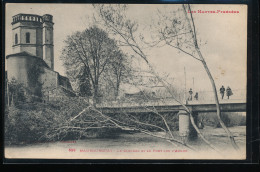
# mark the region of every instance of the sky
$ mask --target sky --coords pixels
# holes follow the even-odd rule
[[[220,88],[222,84],[226,87],[229,86],[234,90],[246,89],[246,83],[247,35],[247,6],[243,5],[191,5],[192,10],[198,13],[193,13],[194,20],[196,27],[198,39],[207,43],[200,46],[201,51],[205,59],[215,81],[217,88]],[[12,28],[11,24],[13,16],[19,13],[24,13],[41,15],[48,14],[53,15],[54,25],[54,70],[59,72],[61,75],[65,75],[65,70],[60,59],[61,51],[64,45],[63,41],[65,40],[67,36],[77,31],[82,31],[91,25],[91,18],[94,14],[94,10],[90,4],[7,4],[6,9],[6,54],[12,54],[12,39]],[[192,88],[196,91],[207,90],[211,90],[211,85],[203,66],[200,62],[185,54],[179,53],[176,49],[165,46],[164,47],[145,50],[149,60],[153,65],[158,73],[168,73],[171,78],[174,78],[173,85],[183,86],[185,81],[184,76],[184,66],[186,71],[186,88]],[[137,5],[133,4],[129,6],[129,18],[136,20],[142,28],[147,26],[156,13],[157,8],[161,9],[164,8],[170,9],[177,5],[160,5],[156,4],[150,5]],[[239,13],[223,13],[219,14],[199,13],[198,10],[206,11],[217,10],[228,10],[239,11]]]

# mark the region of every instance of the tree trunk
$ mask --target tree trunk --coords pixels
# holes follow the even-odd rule
[[[216,86],[213,78],[203,57],[199,49],[197,47],[196,49],[199,55],[202,60],[202,65],[203,63],[204,68],[206,71],[210,80],[214,94],[214,97],[217,110],[217,117],[220,124],[225,131],[227,133],[233,147],[237,150],[239,149],[239,148],[236,143],[234,139],[234,136],[233,135],[225,125],[221,118],[221,114],[219,102],[217,92]]]
[[[93,100],[93,106],[96,107],[96,105],[98,102],[98,87],[96,83],[94,87]]]
[[[14,96],[12,92],[11,101],[11,106],[14,106],[15,102],[14,104]]]
[[[235,142],[234,137],[232,134],[225,125],[223,121],[221,119],[220,114],[221,114],[219,102],[217,92],[215,83],[213,78],[211,74],[203,56],[200,51],[199,47],[198,46],[196,35],[196,33],[194,21],[192,15],[192,13],[190,13],[191,18],[191,22],[193,26],[193,28],[190,24],[190,22],[188,22],[188,24],[189,27],[192,32],[193,40],[196,51],[197,52],[204,67],[204,68],[206,71],[210,80],[214,94],[214,97],[217,110],[217,117],[219,121],[220,124],[227,134],[230,140],[233,147],[237,150],[239,149],[239,148]],[[183,11],[185,16],[187,20],[188,21],[189,21],[186,10],[184,4],[183,5]],[[191,11],[190,6],[188,3],[189,10]]]
[[[120,85],[118,81],[116,85],[115,96],[115,100],[116,100],[119,94],[119,85]]]

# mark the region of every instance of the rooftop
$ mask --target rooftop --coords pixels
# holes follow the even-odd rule
[[[14,24],[21,21],[37,22],[41,23],[46,22],[50,22],[52,23],[53,16],[49,14],[45,14],[42,16],[34,14],[28,14],[20,13],[18,14],[13,16],[13,20],[12,24]]]
[[[11,57],[20,57],[33,58],[37,58],[38,62],[45,67],[49,69],[50,69],[50,68],[45,61],[41,58],[33,55],[27,52],[24,51],[22,52],[11,54],[6,56],[6,60],[7,59]]]

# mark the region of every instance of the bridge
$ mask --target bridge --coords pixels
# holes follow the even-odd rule
[[[138,114],[151,113],[178,113],[179,117],[179,132],[180,136],[184,137],[188,137],[188,139],[192,139],[197,138],[197,134],[194,128],[192,127],[188,113],[184,109],[184,108],[180,103],[176,101],[171,98],[159,98],[157,99],[150,99],[148,100],[144,99],[138,100],[116,101],[104,102],[97,105],[97,108],[103,112],[101,113],[109,114],[132,113]],[[212,92],[208,92],[212,96],[206,96],[205,92],[199,95],[205,94],[198,99],[199,100],[185,101],[182,100],[182,104],[184,104],[192,113],[194,120],[194,122],[198,124],[198,113],[216,112],[217,110],[216,106]],[[235,90],[236,96],[232,96],[229,98],[219,99],[220,106],[221,112],[246,112],[246,91],[241,89],[239,95],[239,91]],[[221,97],[219,94],[219,98]]]
[[[108,107],[98,107],[102,112],[106,114],[117,113],[125,112],[126,113],[147,113],[154,112],[155,110],[159,113],[176,112],[180,112],[178,111],[184,110],[183,106],[179,104],[173,105],[146,105],[142,104],[139,106],[128,106]],[[216,112],[216,104],[212,103],[208,104],[199,104],[195,102],[191,102],[193,103],[183,104],[191,111],[195,113],[208,112]],[[246,103],[244,102],[230,102],[228,103],[220,103],[220,108],[222,112],[246,112]]]
[[[104,113],[118,113],[122,112],[129,113],[143,113],[147,112],[147,113],[156,111],[161,113],[174,112],[178,112],[184,110],[183,106],[172,98],[166,97],[167,98],[146,99],[142,99],[138,100],[136,99],[113,101],[103,102],[96,106]],[[199,92],[199,100],[194,99],[194,97],[192,101],[183,101],[180,96],[178,99],[187,107],[193,112],[197,113],[206,112],[216,112],[216,106],[214,98],[214,95],[212,91],[206,91],[202,92]],[[233,95],[228,98],[224,96],[224,99],[221,99],[221,95],[218,95],[219,98],[220,108],[222,112],[246,112],[246,90],[233,90]]]

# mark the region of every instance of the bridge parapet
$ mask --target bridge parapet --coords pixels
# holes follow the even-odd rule
[[[242,101],[246,102],[246,89],[236,89],[232,90],[232,92],[233,93],[229,98],[228,100],[228,98],[225,91],[223,99],[220,97],[222,97],[219,91],[218,92],[218,97],[220,102],[225,102],[230,101],[228,102],[237,101],[243,102]],[[214,92],[212,91],[199,91],[198,94],[198,100],[201,101],[206,102],[210,102],[214,101]],[[194,96],[196,92],[197,91],[194,91],[193,96],[193,100],[195,100]]]
[[[97,107],[133,107],[160,106],[168,106],[181,105],[177,101],[170,97],[165,97],[167,98],[155,98],[147,100],[143,99],[129,100],[124,99],[116,101],[111,101],[103,102],[97,105]],[[198,92],[198,100],[195,99],[193,94],[193,99],[190,101],[182,101],[180,102],[186,105],[196,105],[211,104],[215,104],[214,95],[212,91],[206,91],[202,92]],[[225,104],[242,103],[246,103],[246,90],[233,90],[233,95],[229,97],[229,100],[225,95],[224,99],[221,99],[221,97],[220,93],[218,93],[219,101],[220,104]]]

